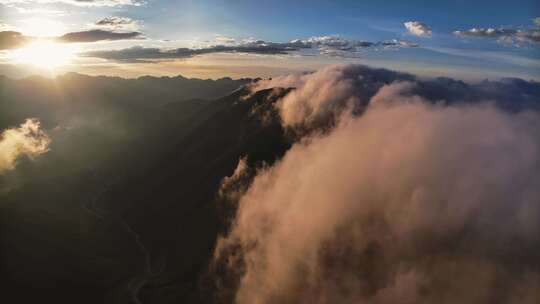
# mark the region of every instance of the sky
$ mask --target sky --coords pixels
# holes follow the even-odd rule
[[[144,75],[169,76],[181,74],[188,77],[216,78],[223,77],[269,77],[287,73],[314,70],[329,64],[357,63],[409,72],[428,77],[445,76],[469,80],[493,79],[511,77],[540,80],[540,4],[534,0],[508,1],[312,1],[177,0],[0,0],[0,74],[16,78],[34,74],[53,75],[70,72],[98,75],[133,77]]]

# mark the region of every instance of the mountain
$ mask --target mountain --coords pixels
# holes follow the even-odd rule
[[[330,274],[321,286],[303,276],[302,260],[286,255],[299,282],[313,287],[279,295],[293,303],[310,296],[315,289],[333,293],[334,282],[350,287],[348,279],[365,281],[358,289],[362,299],[371,299],[393,283],[401,261],[387,230],[372,235],[374,244],[357,247],[355,219],[376,230],[396,224],[379,203],[373,209],[351,208],[360,196],[370,202],[372,189],[379,191],[378,201],[386,202],[387,189],[403,185],[418,191],[438,180],[440,190],[456,184],[458,194],[463,188],[458,174],[475,174],[465,178],[479,190],[496,188],[504,192],[495,208],[481,208],[482,212],[498,211],[514,204],[513,182],[500,182],[493,188],[491,175],[499,179],[514,171],[527,191],[519,197],[533,197],[536,179],[530,179],[538,165],[536,156],[538,121],[540,83],[515,79],[469,83],[447,78],[417,79],[414,75],[356,65],[332,67],[308,74],[257,81],[224,79],[213,81],[176,77],[127,79],[70,74],[55,80],[36,77],[20,80],[0,78],[0,125],[4,134],[21,134],[13,131],[28,118],[36,118],[50,139],[47,154],[18,157],[15,168],[0,172],[0,283],[5,298],[26,304],[45,300],[62,303],[232,303],[248,266],[266,277],[264,241],[286,242],[299,253],[306,249],[291,238],[267,240],[279,228],[300,226],[322,246],[310,252],[326,254],[316,264]],[[485,223],[469,216],[472,225],[448,231],[447,240],[463,245],[445,244],[457,252],[449,258],[453,264],[462,254],[480,260],[490,258],[509,275],[498,278],[503,282],[510,282],[525,269],[538,269],[535,239],[510,239],[513,250],[487,255],[484,249],[494,244],[480,233]],[[422,269],[424,260],[433,253],[431,243],[441,241],[436,221],[426,221],[427,228],[408,231],[411,236],[431,240],[425,244],[411,243],[399,233],[393,237],[415,248],[413,266]],[[331,240],[311,233],[319,227],[312,216],[334,213],[335,202],[341,202],[340,218],[354,214],[353,226],[339,226],[350,222],[336,220],[334,228],[343,232]],[[258,238],[237,244],[238,238],[246,237],[231,224],[240,214],[237,209],[240,196],[244,207],[257,217],[249,218]],[[480,159],[496,164],[522,162],[521,171],[507,170],[492,174]],[[261,246],[257,263],[246,264],[243,255],[252,247]],[[298,221],[280,212],[290,205],[303,204]],[[299,184],[306,196],[314,186],[321,187],[304,199],[287,200]],[[278,189],[262,195],[263,200],[243,195],[246,189]],[[266,184],[265,177],[288,168],[289,172]],[[404,203],[416,208],[417,194],[405,196]],[[416,177],[415,183],[399,182],[384,184],[404,176]],[[493,204],[495,197],[488,195],[471,203]],[[469,252],[469,236],[478,241],[477,252]],[[522,265],[506,265],[517,253],[522,260]],[[385,172],[386,161],[395,166],[388,172],[406,172],[402,175]],[[326,193],[325,200],[313,205],[318,193]],[[446,153],[464,161],[447,162]],[[440,277],[441,272],[426,270],[426,275]],[[447,214],[434,209],[429,218]],[[436,297],[443,283],[431,287]],[[401,195],[389,201],[401,206]],[[474,164],[482,167],[470,173],[467,168]],[[272,208],[256,208],[259,201]],[[228,245],[215,250],[224,238]],[[337,195],[346,184],[347,195]],[[461,266],[458,270],[468,274],[469,268]],[[451,252],[441,250],[445,260]],[[393,264],[388,264],[384,257],[392,257]],[[437,201],[447,202],[442,193]],[[452,276],[441,278],[456,283]],[[382,183],[377,189],[372,180]]]
[[[36,76],[15,80],[5,77],[0,78],[0,129],[17,124],[22,120],[28,117],[39,117],[44,124],[52,126],[61,122],[67,116],[84,113],[88,115],[97,114],[101,111],[113,112],[119,116],[119,111],[129,114],[140,114],[135,112],[152,111],[170,103],[194,99],[212,100],[226,95],[253,80],[247,78],[235,80],[228,78],[223,78],[215,80],[207,79],[185,78],[181,76],[171,77],[156,77],[146,76],[134,79],[126,79],[117,77],[99,76],[95,77],[74,73],[69,73],[52,79]]]
[[[156,303],[199,302],[212,299],[200,283],[206,272],[218,234],[225,231],[228,222],[223,214],[233,214],[233,210],[224,213],[224,207],[216,204],[218,191],[223,178],[232,174],[241,158],[247,156],[247,162],[253,167],[271,164],[290,147],[291,142],[285,135],[273,103],[287,91],[276,94],[271,90],[263,90],[244,100],[249,94],[248,89],[240,89],[227,96],[211,101],[195,99],[166,103],[136,117],[146,122],[143,133],[121,137],[100,135],[104,128],[83,127],[55,133],[51,151],[32,164],[23,160],[16,172],[25,182],[10,190],[1,205],[2,238],[2,284],[11,296],[30,302],[45,298],[55,299],[56,303],[127,303],[131,302]],[[90,151],[83,151],[90,141]]]

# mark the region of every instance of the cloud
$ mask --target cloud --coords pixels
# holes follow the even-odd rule
[[[1,31],[0,34],[0,50],[13,49],[23,46],[30,41],[30,38],[26,37],[20,33],[15,31]]]
[[[371,42],[367,41],[351,40],[338,36],[315,36],[307,39],[301,40],[293,40],[292,43],[301,43],[308,48],[317,48],[323,54],[332,55],[349,53],[353,53],[359,50],[374,46],[376,43]]]
[[[137,30],[139,27],[139,22],[130,18],[126,17],[110,16],[112,17],[107,17],[99,20],[94,23],[94,25],[103,28],[115,30]]]
[[[283,125],[294,129],[307,130],[316,129],[324,125],[332,124],[344,111],[362,112],[377,92],[386,85],[392,83],[414,82],[414,86],[402,86],[410,90],[401,92],[402,94],[415,95],[434,102],[443,101],[450,103],[475,103],[481,100],[485,101],[489,100],[501,108],[512,111],[517,111],[527,108],[540,109],[540,83],[533,81],[528,82],[520,79],[507,78],[500,81],[484,81],[480,83],[470,84],[461,81],[443,77],[434,79],[420,80],[410,74],[383,69],[375,69],[360,65],[339,65],[326,67],[312,73],[294,74],[275,77],[271,79],[259,81],[250,86],[251,92],[278,87],[295,89],[277,102],[276,106],[280,112]]]
[[[540,17],[537,17],[532,20],[533,22],[536,26],[540,26]]]
[[[410,33],[416,36],[423,37],[431,37],[432,33],[432,31],[430,27],[426,24],[418,21],[409,21],[404,23],[404,25],[408,31]]]
[[[533,29],[535,28],[527,29],[497,28],[474,28],[467,30],[458,30],[453,32],[453,34],[462,37],[485,38],[496,38],[500,42],[506,44],[519,46],[529,44],[533,44],[540,43],[540,29]]]
[[[275,77],[270,80],[259,81],[251,87],[252,91],[277,87],[289,88],[294,87],[293,91],[279,101],[277,105],[284,125],[291,127],[304,127],[311,128],[327,122],[340,115],[343,110],[362,106],[367,104],[370,97],[381,87],[387,83],[400,79],[405,80],[412,80],[413,76],[382,69],[376,70],[360,65],[342,65],[326,67],[310,74],[297,74]]]
[[[90,51],[82,54],[83,56],[100,58],[121,61],[138,62],[142,61],[145,62],[154,59],[177,59],[190,58],[194,56],[215,53],[229,53],[233,52],[259,54],[267,54],[271,55],[282,54],[286,54],[291,49],[287,47],[277,46],[263,46],[259,45],[249,46],[228,46],[222,45],[206,48],[195,49],[185,48],[179,48],[170,50],[166,50],[157,48],[149,48],[138,46],[117,50]]]
[[[235,38],[218,35],[216,35],[214,39],[214,42],[218,45],[233,45],[237,43],[237,42]]]
[[[312,50],[325,55],[346,57],[356,53],[362,49],[380,47],[387,48],[415,47],[419,45],[410,42],[399,40],[395,40],[383,41],[374,43],[365,41],[348,40],[337,36],[324,36],[320,37],[312,37],[304,40],[298,39],[287,42],[270,42],[262,40],[251,39],[247,39],[239,41],[235,39],[226,37],[217,37],[217,42],[222,44],[205,46],[198,48],[181,48],[171,49],[149,48],[138,46],[123,49],[94,51],[83,53],[83,56],[100,58],[119,61],[142,62],[146,62],[149,60],[157,60],[178,59],[189,58],[200,55],[215,53],[239,53],[273,55],[287,55],[295,52],[300,54],[304,51]]]
[[[0,0],[0,4],[18,4],[37,3],[41,4],[56,3],[61,3],[79,6],[94,6],[98,7],[102,6],[104,7],[127,6],[138,6],[143,5],[146,1],[138,0]]]
[[[249,167],[247,161],[247,157],[239,158],[239,161],[235,170],[231,176],[224,177],[221,183],[220,187],[218,191],[218,197],[225,203],[229,202],[233,203],[239,199],[245,192],[249,183],[249,179],[253,178],[255,172]],[[226,212],[224,209],[222,212]]]
[[[58,41],[71,43],[78,42],[87,42],[110,41],[118,40],[137,39],[142,39],[142,33],[138,32],[118,32],[106,30],[94,29],[96,30],[91,30],[76,32],[71,32],[58,37]]]
[[[455,31],[453,32],[455,35],[467,37],[481,37],[498,38],[504,36],[508,36],[515,35],[517,31],[518,30],[501,28],[500,29],[490,28],[471,28],[473,29],[462,31]]]
[[[47,152],[51,141],[47,134],[41,129],[39,120],[34,119],[26,119],[26,121],[17,128],[5,129],[0,135],[0,173],[7,170],[11,170],[15,167],[17,159],[22,155],[30,157],[34,157]]]
[[[378,87],[362,116],[350,115],[350,111],[341,112],[335,127],[324,135],[316,134],[305,138],[291,148],[280,162],[270,168],[261,170],[240,200],[231,233],[217,242],[215,263],[224,267],[227,274],[236,278],[237,286],[232,286],[236,303],[480,303],[491,303],[495,297],[506,303],[534,303],[540,295],[540,265],[537,258],[540,252],[540,115],[538,111],[526,110],[511,113],[487,102],[446,104],[435,96],[429,99],[416,95],[414,91],[426,91],[424,82],[398,81]],[[312,85],[323,85],[314,78],[334,79],[327,86],[310,88],[333,99],[332,90],[344,100],[367,88],[342,75],[355,69],[347,67],[314,73]],[[305,87],[309,81],[299,76],[292,76],[290,82]],[[457,92],[463,90],[447,80]],[[308,99],[321,97],[315,91]]]
[[[416,43],[409,41],[405,40],[391,39],[393,40],[388,40],[382,41],[377,43],[376,46],[381,46],[385,48],[394,48],[407,47],[405,48],[412,47],[416,47],[420,46]]]
[[[120,32],[107,30],[95,29],[84,31],[67,33],[59,37],[49,38],[50,39],[65,43],[83,43],[105,41],[127,40],[134,39],[143,39],[142,33],[138,32]],[[37,40],[38,38],[26,36],[19,32],[13,31],[0,31],[0,50],[13,49],[20,48],[33,41]]]

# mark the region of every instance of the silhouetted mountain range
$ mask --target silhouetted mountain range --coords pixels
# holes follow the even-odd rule
[[[47,298],[54,299],[58,303],[128,303],[134,295],[130,293],[139,280],[146,282],[137,296],[144,302],[172,303],[189,299],[200,303],[199,277],[206,269],[218,232],[224,229],[224,219],[217,214],[213,202],[221,180],[234,171],[240,157],[248,155],[250,164],[272,163],[291,145],[284,137],[277,113],[271,105],[279,96],[266,99],[272,90],[263,90],[244,102],[240,97],[248,94],[241,86],[249,81],[225,79],[213,81],[145,77],[134,80],[100,77],[96,78],[72,74],[53,80],[34,78],[17,81],[3,79],[2,109],[9,109],[9,105],[17,104],[7,112],[2,111],[2,126],[9,126],[23,117],[38,117],[49,127],[52,140],[50,152],[33,161],[23,159],[16,170],[1,177],[7,192],[2,199],[2,256],[3,282],[10,294],[26,302]],[[213,101],[202,99],[234,91],[231,95]],[[145,247],[142,251],[137,245],[137,237]],[[263,117],[267,113],[272,113],[273,120]],[[147,258],[151,269],[145,270]],[[3,96],[21,96],[15,99]],[[191,85],[187,93],[183,88]]]

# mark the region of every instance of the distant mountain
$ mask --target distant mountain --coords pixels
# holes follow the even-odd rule
[[[169,103],[193,99],[212,100],[226,95],[246,84],[252,82],[250,78],[234,80],[228,77],[215,80],[207,79],[186,78],[181,76],[171,77],[156,77],[146,76],[135,79],[127,79],[116,77],[99,76],[95,77],[74,73],[69,73],[52,79],[37,76],[16,80],[5,77],[0,77],[0,129],[16,124],[29,116],[40,117],[43,123],[50,125],[57,124],[66,114],[87,111],[119,110],[134,111],[148,111]]]

